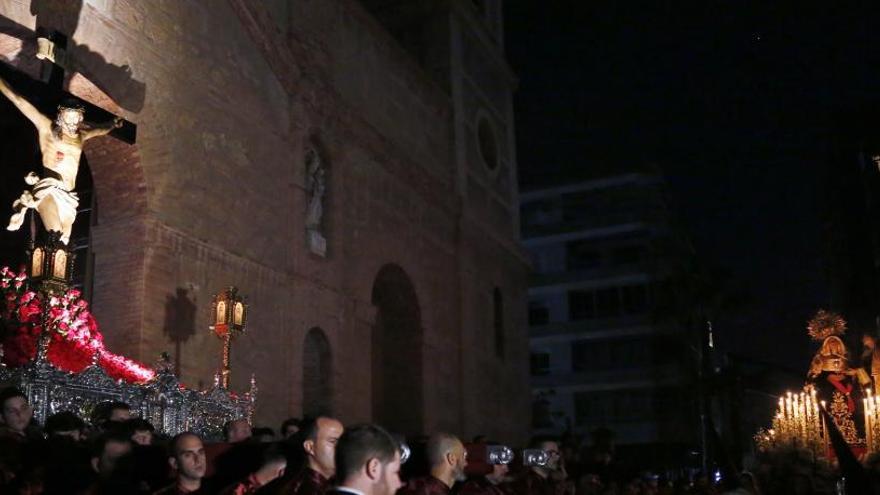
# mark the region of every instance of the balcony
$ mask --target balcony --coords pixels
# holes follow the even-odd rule
[[[583,372],[552,373],[545,375],[531,377],[531,384],[533,389],[575,389],[579,391],[601,391],[631,388],[668,386],[679,385],[685,382],[686,375],[678,364],[668,364],[659,366],[645,366],[630,368]]]
[[[663,211],[640,209],[617,211],[606,211],[598,214],[574,217],[563,217],[541,223],[536,222],[532,223],[523,222],[521,236],[525,241],[533,241],[539,238],[581,231],[607,229],[616,226],[630,226],[629,230],[646,229],[653,227],[662,227],[667,225],[668,214]]]
[[[551,286],[569,284],[584,281],[590,281],[613,280],[617,278],[644,275],[655,272],[657,267],[655,262],[645,262],[599,266],[587,269],[557,272],[553,273],[533,273],[529,280],[530,289]]]
[[[601,318],[552,323],[530,327],[529,336],[533,338],[553,337],[569,335],[583,339],[617,337],[628,335],[632,336],[671,332],[671,330],[655,326],[649,313],[640,315],[632,315],[609,318]]]

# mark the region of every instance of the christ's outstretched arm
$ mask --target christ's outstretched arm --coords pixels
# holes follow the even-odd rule
[[[123,123],[123,119],[119,117],[115,117],[113,120],[100,125],[81,131],[81,140],[84,142],[92,138],[105,135],[111,132],[115,129],[121,127]]]
[[[51,128],[51,120],[36,109],[30,102],[14,91],[2,77],[0,77],[0,92],[5,96],[32,122],[39,132],[48,132]]]

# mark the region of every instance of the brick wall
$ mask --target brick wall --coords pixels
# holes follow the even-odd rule
[[[250,301],[248,331],[232,346],[233,388],[245,389],[252,372],[260,387],[258,423],[277,426],[284,417],[303,413],[303,343],[310,328],[322,329],[332,356],[332,406],[343,421],[365,421],[372,417],[371,344],[377,313],[371,297],[378,272],[389,263],[400,267],[411,282],[421,315],[425,428],[491,434],[496,438],[523,439],[528,415],[524,310],[525,264],[510,249],[512,238],[501,241],[462,219],[462,197],[455,184],[450,100],[354,0],[298,1],[266,11],[259,2],[93,1],[84,2],[73,38],[73,52],[80,55],[81,75],[67,85],[71,91],[138,124],[137,145],[125,145],[107,137],[85,150],[93,172],[99,210],[92,243],[95,260],[94,307],[110,348],[148,362],[166,350],[179,362],[181,381],[192,386],[208,386],[219,364],[221,342],[207,330],[211,295],[233,283]],[[329,248],[325,259],[308,252],[304,231],[304,151],[316,142],[328,167],[324,226]],[[485,327],[486,299],[496,285],[505,293],[509,337],[504,360],[494,358],[491,326]],[[12,21],[32,30],[36,21],[25,7],[9,11]],[[263,21],[288,11],[288,22]],[[25,67],[27,59],[5,61]]]

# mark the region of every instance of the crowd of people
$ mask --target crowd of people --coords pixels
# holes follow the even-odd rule
[[[207,442],[196,433],[185,432],[169,438],[156,431],[148,421],[133,416],[128,404],[117,402],[100,404],[88,422],[71,412],[59,412],[48,417],[43,426],[36,424],[27,396],[14,387],[0,390],[0,494],[163,494],[207,493],[228,495],[269,494],[437,495],[451,493],[466,495],[572,495],[579,494],[642,495],[721,493],[709,482],[672,483],[656,476],[619,477],[608,454],[602,448],[586,454],[570,451],[554,438],[535,438],[528,447],[544,456],[539,464],[519,459],[510,464],[493,464],[486,454],[494,442],[480,437],[466,443],[451,433],[436,433],[423,439],[411,439],[409,445],[376,424],[346,425],[332,417],[285,421],[277,433],[269,428],[252,427],[245,418],[231,421],[224,426],[225,442]],[[735,493],[759,493],[754,486]]]

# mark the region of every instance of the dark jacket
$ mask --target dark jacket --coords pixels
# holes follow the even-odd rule
[[[397,491],[397,495],[445,495],[450,493],[450,488],[443,482],[432,476],[427,476],[411,479],[407,484]]]

